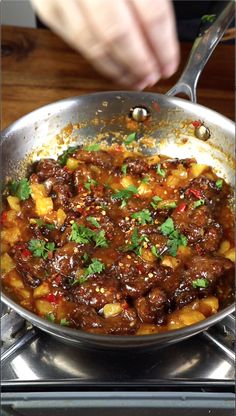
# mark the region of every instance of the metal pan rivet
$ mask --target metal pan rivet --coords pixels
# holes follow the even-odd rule
[[[195,128],[195,136],[199,139],[205,141],[209,139],[210,137],[210,132],[209,128],[208,128],[202,124],[203,125],[197,126]]]
[[[138,106],[130,109],[130,117],[134,120],[138,122],[142,122],[146,120],[150,115],[150,112],[144,107]]]

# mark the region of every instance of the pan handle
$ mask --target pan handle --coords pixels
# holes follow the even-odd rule
[[[235,1],[230,1],[209,29],[205,31],[203,35],[199,35],[196,39],[194,43],[187,63],[177,83],[165,94],[169,96],[174,96],[180,93],[185,93],[193,103],[197,101],[196,92],[197,82],[202,71],[215,48],[229,25],[235,16]]]

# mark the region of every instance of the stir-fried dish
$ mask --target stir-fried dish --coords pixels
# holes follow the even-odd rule
[[[5,293],[22,306],[42,317],[58,324],[100,334],[131,335],[149,334],[183,327],[200,321],[214,314],[233,300],[235,248],[234,243],[234,218],[231,206],[232,189],[224,180],[216,176],[210,167],[198,163],[193,159],[178,160],[160,156],[143,156],[137,153],[129,153],[119,146],[111,150],[102,150],[95,144],[82,148],[69,148],[58,160],[44,159],[33,164],[28,178],[10,182],[5,189],[1,218],[2,230],[2,283]]]

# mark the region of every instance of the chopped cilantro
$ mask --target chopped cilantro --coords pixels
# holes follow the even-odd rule
[[[174,231],[174,223],[172,219],[173,218],[168,217],[166,221],[160,226],[160,229],[162,233],[164,236],[168,236],[170,234]]]
[[[211,14],[207,15],[208,14],[204,15],[201,17],[201,22],[204,23],[208,22],[211,23],[215,20],[216,16],[216,14]]]
[[[100,231],[96,234],[94,234],[93,238],[96,244],[95,247],[108,247],[108,245],[107,241],[105,237],[105,232],[106,231],[102,230]]]
[[[25,200],[28,199],[31,193],[31,190],[29,182],[27,178],[24,178],[19,181],[12,181],[9,185],[9,192],[13,195],[17,197],[21,200]]]
[[[83,254],[82,258],[85,263],[88,261],[89,257],[90,256],[86,253],[84,253],[84,256]]]
[[[121,171],[125,176],[127,173],[127,164],[123,164],[121,167]]]
[[[192,286],[195,288],[205,288],[209,285],[209,281],[205,278],[199,278],[197,279],[192,281]]]
[[[223,179],[218,179],[215,183],[216,186],[218,190],[221,190],[223,185]]]
[[[89,177],[87,181],[84,185],[84,186],[90,193],[91,189],[91,186],[97,186],[98,184],[99,183],[95,180]]]
[[[47,243],[46,241],[37,239],[33,239],[29,241],[28,245],[29,249],[33,254],[36,257],[41,257],[45,259],[49,258],[48,257],[48,253],[50,252],[53,252],[55,249],[55,243],[53,242],[49,242]]]
[[[131,244],[126,247],[125,251],[134,251],[137,255],[141,255],[141,251],[143,246],[143,243],[148,242],[150,242],[149,241],[148,237],[144,234],[143,234],[140,236],[139,236],[137,227],[135,227],[132,234],[131,239]]]
[[[62,153],[62,154],[58,159],[59,162],[61,166],[65,166],[67,161],[68,157],[75,152],[78,148],[78,146],[72,146],[74,147],[70,147]]]
[[[97,221],[95,217],[91,216],[88,216],[86,219],[87,221],[91,223],[91,224],[97,228],[101,228],[101,226],[98,221]]]
[[[100,149],[100,145],[96,143],[89,145],[84,148],[84,150],[91,152],[94,151],[99,151]]]
[[[147,209],[142,209],[144,210],[131,214],[131,216],[132,218],[138,220],[139,224],[144,225],[147,223],[151,223],[153,222],[150,211]]]
[[[35,222],[40,229],[44,224],[43,220],[41,219],[35,219]]]
[[[145,176],[141,181],[141,183],[142,183],[146,184],[150,182],[150,177],[149,176]]]
[[[118,191],[112,196],[113,199],[124,200],[125,202],[133,196],[133,194],[134,194],[138,193],[138,189],[133,185],[130,185],[125,189]],[[122,209],[124,206],[123,204]]]
[[[169,217],[160,227],[161,232],[164,236],[168,236],[167,246],[168,248],[168,252],[169,252],[171,256],[176,256],[179,246],[187,246],[187,238],[177,230],[175,230],[173,219]]]
[[[193,208],[196,208],[205,204],[205,201],[202,199],[197,200],[195,203],[194,201]]]
[[[52,322],[55,322],[55,318],[56,320],[54,313],[52,312],[48,312],[50,313],[46,313],[45,318],[46,316],[46,319]]]
[[[44,227],[51,231],[55,229],[57,227],[52,223],[44,223],[42,219],[35,219],[36,225],[37,223],[38,228],[40,228]]]
[[[102,262],[95,258],[93,258],[90,264],[85,270],[82,276],[78,279],[73,282],[73,285],[78,284],[78,283],[81,284],[85,282],[90,276],[98,273],[99,274],[105,269],[105,265]]]
[[[151,248],[151,252],[155,257],[160,258],[160,254],[156,247],[157,246],[152,246]]]
[[[158,174],[164,178],[166,175],[166,174],[165,170],[161,168],[161,164],[158,164],[156,170],[157,174]]]
[[[158,196],[154,196],[152,199],[151,203],[150,203],[153,208],[156,209],[157,209],[158,205],[158,203],[162,201],[162,198]]]
[[[129,134],[124,142],[126,144],[124,145],[128,145],[131,144],[135,139],[136,141],[136,132]]]
[[[69,326],[70,324],[70,323],[66,318],[62,318],[60,321],[60,325],[65,326]]]

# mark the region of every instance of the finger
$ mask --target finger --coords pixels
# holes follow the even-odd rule
[[[179,47],[177,39],[174,16],[171,4],[169,0],[145,0],[145,2],[138,0],[128,0],[127,4],[134,9],[142,27],[147,40],[154,52],[157,61],[161,69],[162,75],[166,77],[171,76],[177,68],[179,61]],[[144,2],[145,4],[145,10],[143,10]]]
[[[151,50],[147,44],[133,14],[127,6],[125,0],[121,0],[114,2],[103,0],[80,0],[79,4],[83,9],[91,31],[93,31],[96,42],[93,51],[100,46],[100,49],[107,49],[114,62],[118,62],[122,65],[127,68],[137,81],[141,81],[148,77],[150,84],[154,84],[160,77],[160,72],[158,66]]]

